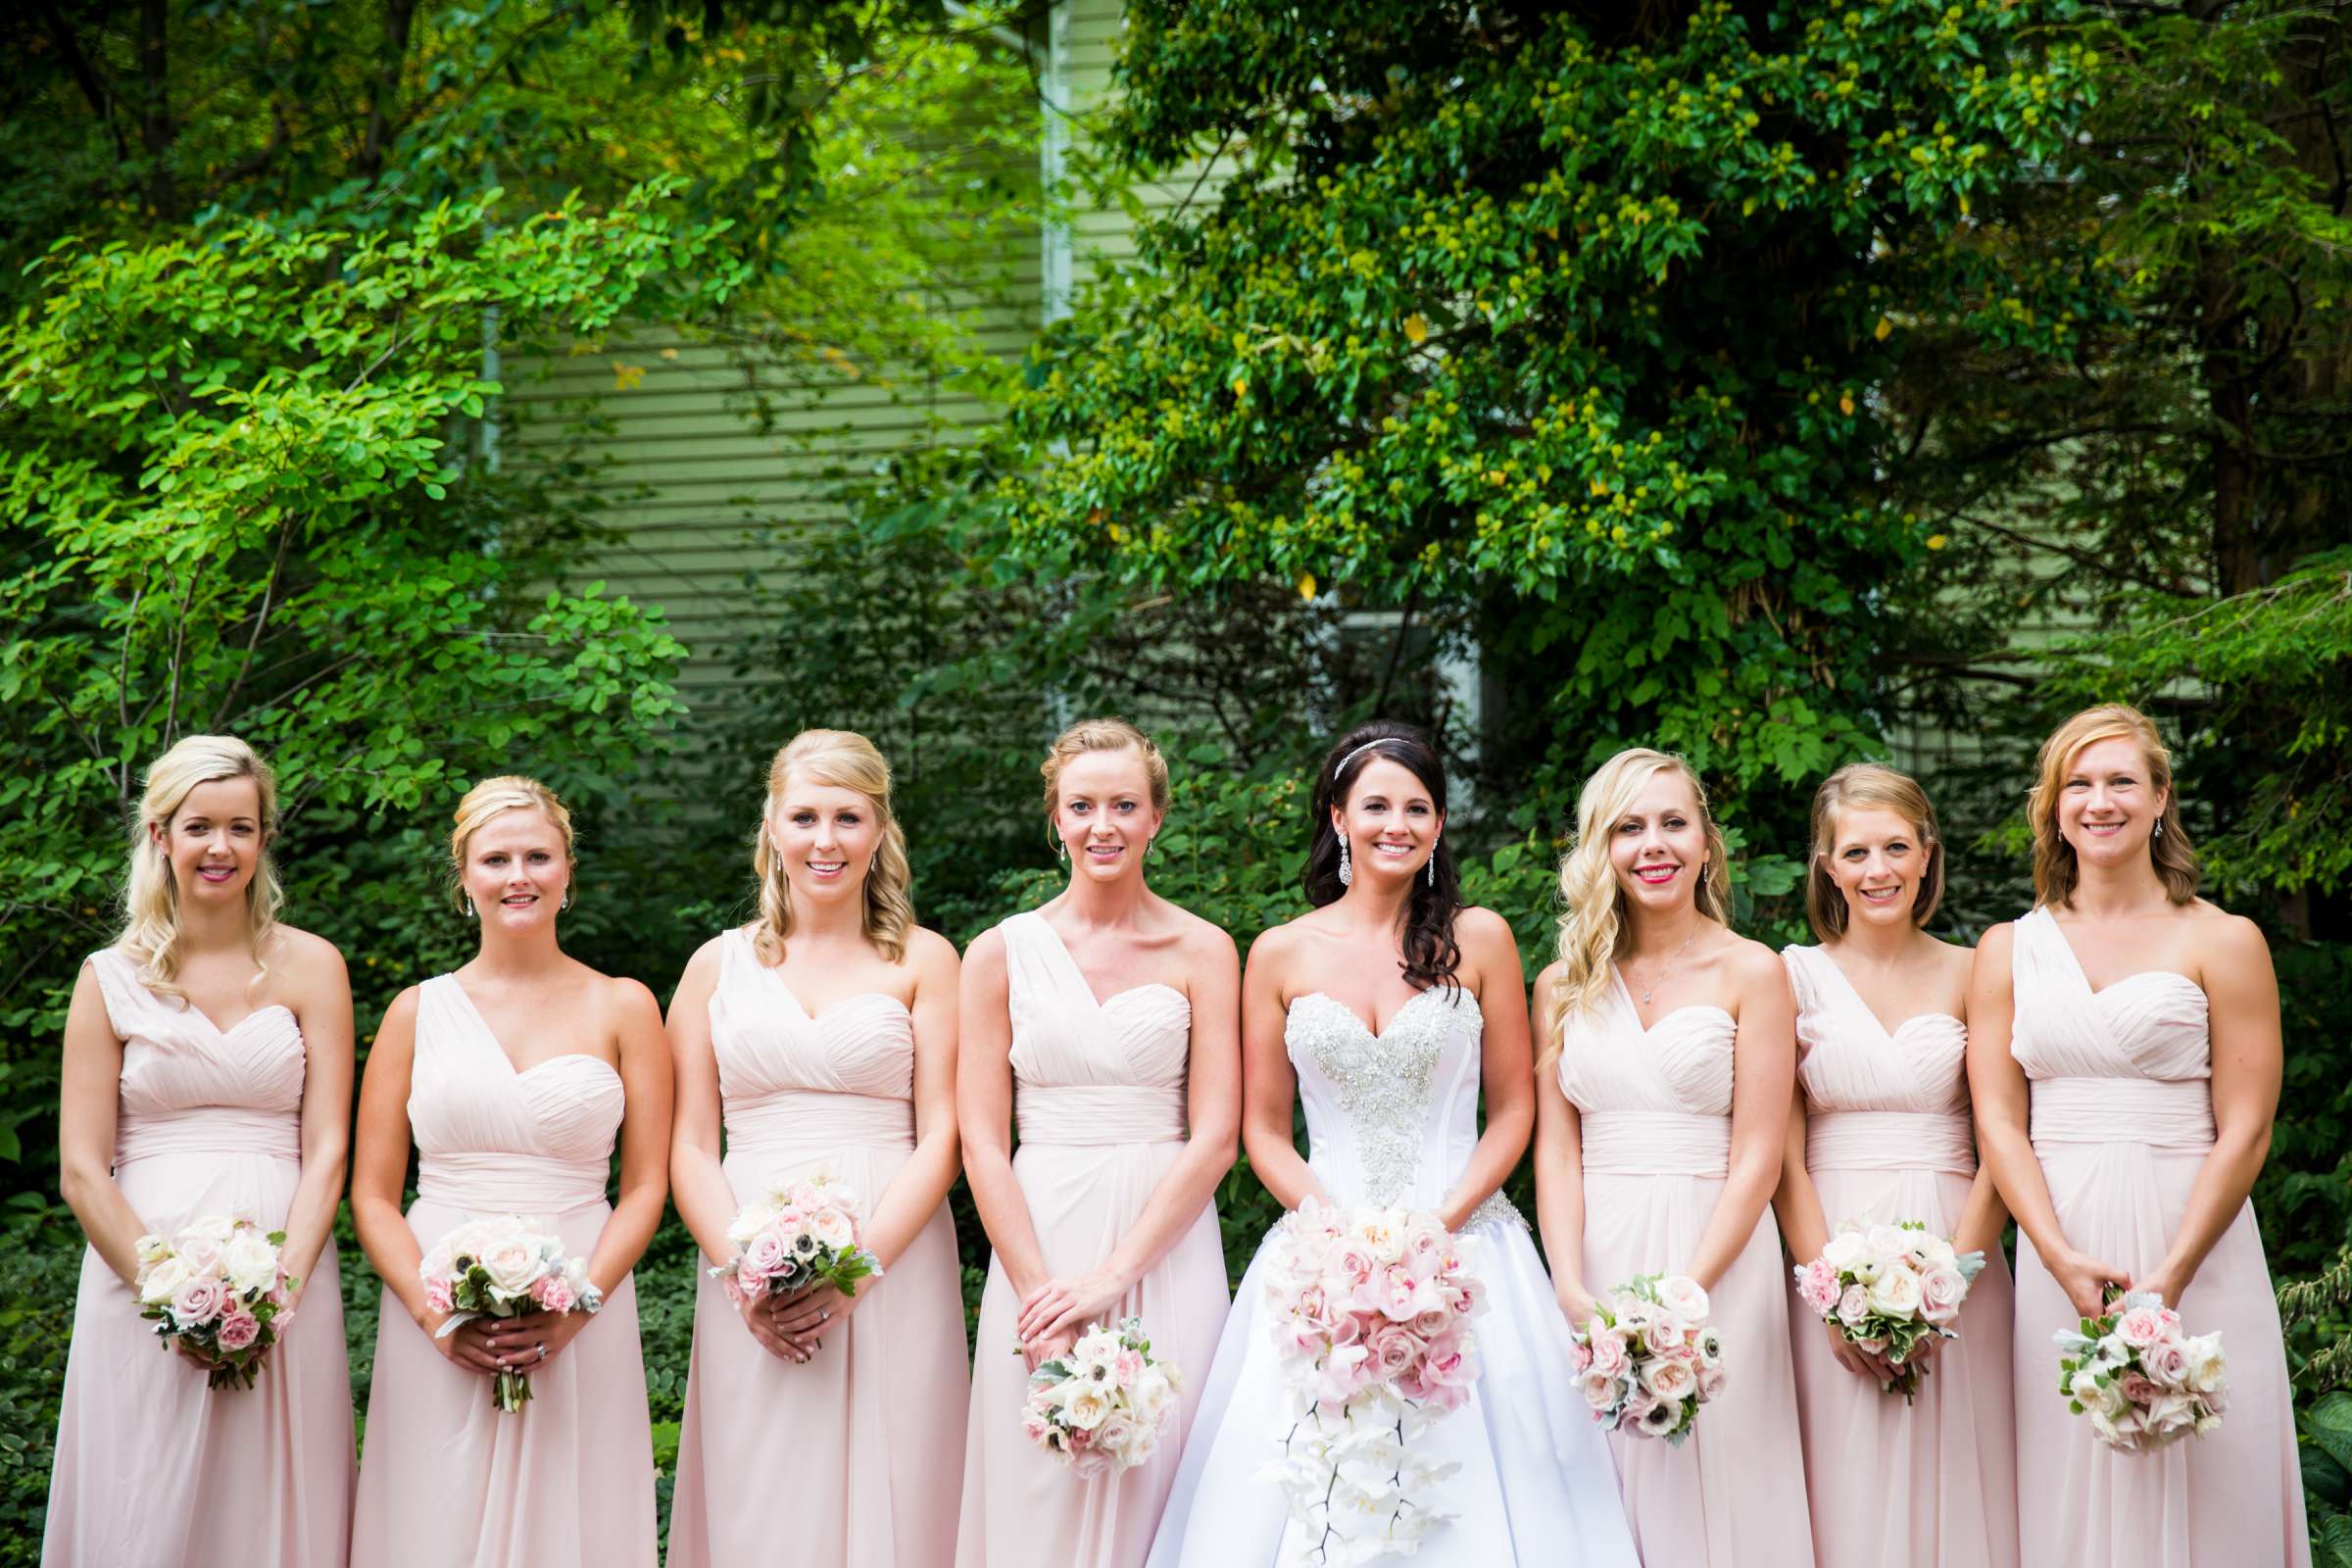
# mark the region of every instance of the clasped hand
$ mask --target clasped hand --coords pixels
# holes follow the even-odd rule
[[[537,1371],[570,1344],[589,1322],[587,1313],[535,1311],[512,1318],[473,1317],[446,1335],[439,1334],[447,1314],[431,1315],[423,1325],[436,1349],[454,1363],[486,1376],[507,1372],[527,1374]]]
[[[867,1279],[855,1294],[845,1294],[831,1285],[811,1287],[781,1296],[766,1296],[745,1302],[741,1309],[748,1332],[772,1354],[795,1363],[807,1363],[821,1347],[824,1333],[839,1333],[855,1309],[877,1287],[878,1279]]]
[[[1131,1288],[1133,1282],[1106,1269],[1080,1275],[1049,1279],[1024,1297],[1015,1332],[1031,1369],[1065,1350],[1088,1323],[1109,1320]]]

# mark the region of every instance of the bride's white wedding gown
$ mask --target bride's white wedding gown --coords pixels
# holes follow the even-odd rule
[[[1574,1386],[1569,1330],[1521,1215],[1498,1193],[1478,1207],[1463,1230],[1470,1265],[1489,1290],[1490,1307],[1473,1321],[1481,1374],[1470,1400],[1415,1440],[1415,1451],[1461,1465],[1430,1500],[1458,1515],[1424,1540],[1413,1561],[1436,1568],[1544,1564],[1544,1568],[1639,1568],[1605,1442]],[[1443,985],[1413,997],[1376,1036],[1350,1008],[1320,993],[1298,998],[1289,1008],[1285,1042],[1303,1102],[1315,1176],[1336,1203],[1434,1208],[1451,1192],[1478,1139],[1482,1015],[1468,992]],[[1290,1401],[1265,1320],[1263,1244],[1235,1297],[1150,1557],[1150,1568],[1228,1568],[1276,1562],[1290,1522],[1280,1488],[1258,1476],[1291,1424]]]

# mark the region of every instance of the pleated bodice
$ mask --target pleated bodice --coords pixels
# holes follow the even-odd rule
[[[776,969],[760,961],[749,931],[737,927],[721,935],[720,975],[710,1005],[712,1046],[717,1064],[728,1143],[731,1150],[823,1144],[912,1148],[914,1127],[911,1100],[915,1046],[911,1016],[897,997],[877,992],[858,992],[810,1014]]]
[[[295,1014],[275,1003],[253,1011],[224,1031],[185,1000],[161,997],[138,980],[136,961],[119,948],[108,948],[90,957],[114,1031],[123,1043],[118,1104],[116,1165],[162,1153],[206,1152],[300,1157],[299,1119],[305,1080],[305,1047]]]
[[[1887,1032],[1826,950],[1793,945],[1783,953],[1797,1002],[1798,1075],[1808,1102],[1808,1166],[1816,1170],[1835,1168],[1930,1169],[1967,1175],[1977,1168],[1966,1080],[1966,1028],[1959,1018],[1940,1012],[1919,1013]]]

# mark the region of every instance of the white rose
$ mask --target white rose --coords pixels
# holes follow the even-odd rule
[[[159,1236],[151,1233],[141,1236],[135,1244],[135,1253],[140,1263],[148,1265],[170,1254],[169,1245]]]
[[[1907,1319],[1916,1313],[1921,1304],[1920,1277],[1903,1263],[1889,1263],[1869,1288],[1868,1298],[1872,1310],[1889,1317]]]
[[[1690,1277],[1676,1275],[1659,1280],[1657,1289],[1660,1304],[1666,1308],[1677,1322],[1688,1330],[1707,1321],[1711,1309],[1706,1291]]]
[[[1851,1270],[1854,1264],[1867,1255],[1867,1249],[1858,1234],[1846,1229],[1834,1237],[1823,1249],[1821,1256],[1833,1269],[1842,1274]]]
[[[1641,1377],[1642,1384],[1662,1400],[1679,1400],[1690,1396],[1695,1391],[1696,1375],[1691,1363],[1678,1359],[1661,1358],[1650,1362],[1642,1368]]]
[[[2221,1335],[2219,1331],[2191,1337],[2183,1343],[2188,1354],[2187,1388],[2200,1395],[2211,1395],[2225,1388],[2227,1369]]]
[[[855,1226],[849,1216],[837,1207],[827,1206],[817,1209],[810,1219],[810,1230],[821,1245],[835,1251],[845,1250],[854,1245],[856,1237]]]
[[[196,1218],[183,1227],[183,1234],[196,1233],[218,1243],[226,1243],[236,1228],[236,1222],[233,1218],[216,1215],[209,1215]]]
[[[740,1250],[772,1223],[779,1212],[776,1207],[763,1203],[755,1203],[742,1210],[729,1225],[726,1234],[729,1240]]]
[[[270,1290],[276,1285],[279,1269],[277,1250],[258,1230],[244,1230],[231,1239],[222,1250],[222,1264],[231,1287],[239,1293]]]
[[[1070,1426],[1090,1431],[1101,1425],[1111,1412],[1113,1403],[1100,1388],[1080,1382],[1075,1384],[1077,1391],[1064,1400],[1062,1410]]]
[[[520,1297],[550,1271],[550,1263],[542,1249],[528,1237],[517,1235],[501,1241],[487,1250],[479,1260],[494,1290],[509,1298]]]
[[[142,1305],[167,1304],[176,1296],[179,1290],[190,1279],[190,1272],[178,1256],[167,1254],[142,1272],[139,1287],[138,1299]]]

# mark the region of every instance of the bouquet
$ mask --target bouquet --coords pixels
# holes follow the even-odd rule
[[[602,1304],[601,1295],[588,1278],[586,1260],[568,1255],[560,1237],[542,1220],[509,1215],[470,1220],[452,1229],[421,1259],[419,1269],[429,1308],[449,1315],[435,1335],[442,1339],[476,1317],[512,1318],[542,1310],[560,1314],[581,1309],[592,1313]],[[496,1409],[514,1413],[532,1396],[526,1371],[500,1370],[494,1382],[493,1400]]]
[[[1677,1447],[1688,1438],[1701,1405],[1720,1392],[1726,1378],[1720,1340],[1709,1319],[1710,1306],[1705,1291],[1689,1276],[1641,1275],[1600,1298],[1586,1328],[1577,1338],[1575,1361],[1579,1389],[1602,1428],[1663,1439]]]
[[[1182,1382],[1174,1363],[1151,1356],[1151,1342],[1140,1317],[1131,1316],[1114,1327],[1091,1324],[1063,1355],[1042,1362],[1033,1372],[1021,1421],[1027,1438],[1084,1479],[1133,1467],[1150,1459],[1176,1411]]]
[[[169,1240],[149,1233],[135,1244],[139,1264],[133,1290],[144,1319],[154,1320],[160,1340],[195,1350],[211,1364],[208,1388],[252,1387],[260,1359],[277,1341],[277,1320],[287,1312],[296,1281],[282,1272],[279,1250],[286,1240],[283,1231],[264,1233],[253,1220],[209,1216],[192,1220]]]
[[[710,1269],[738,1308],[768,1295],[783,1296],[829,1284],[846,1296],[855,1295],[857,1282],[884,1273],[874,1254],[861,1247],[855,1215],[858,1196],[848,1188],[820,1175],[770,1190],[764,1198],[746,1206],[728,1227],[728,1238],[739,1250],[733,1262]]]
[[[1918,1221],[1862,1226],[1850,1220],[1841,1225],[1818,1258],[1793,1270],[1802,1300],[1822,1319],[1834,1325],[1842,1338],[1897,1367],[1894,1379],[1881,1383],[1884,1392],[1900,1392],[1908,1403],[1916,1396],[1920,1369],[1909,1361],[1920,1342],[1931,1337],[1958,1338],[1951,1324],[1984,1260],[1982,1251],[1960,1252]]]
[[[2079,1332],[2059,1330],[2053,1338],[2062,1354],[2059,1391],[2075,1413],[2087,1413],[2098,1439],[2121,1452],[2160,1449],[2186,1433],[2202,1434],[2220,1424],[2227,1404],[2226,1360],[2220,1332],[2185,1336],[2180,1316],[2155,1294],[2133,1292],[2109,1304],[2104,1316],[2081,1319]]]
[[[1467,1267],[1456,1240],[1433,1214],[1390,1208],[1331,1209],[1309,1199],[1281,1222],[1265,1264],[1268,1318],[1292,1401],[1292,1425],[1280,1440],[1281,1453],[1261,1474],[1281,1486],[1298,1530],[1290,1534],[1289,1563],[1345,1564],[1412,1553],[1432,1529],[1454,1516],[1432,1501],[1431,1493],[1459,1466],[1430,1461],[1411,1449],[1428,1426],[1463,1405],[1479,1373],[1471,1319],[1486,1309],[1485,1290]]]

